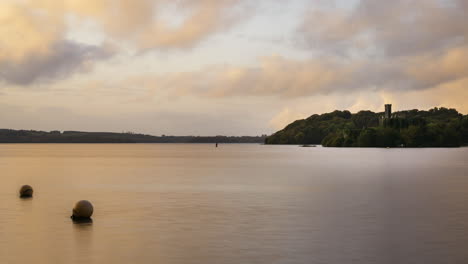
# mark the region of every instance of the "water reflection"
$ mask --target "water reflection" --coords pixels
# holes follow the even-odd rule
[[[74,246],[76,257],[80,262],[89,263],[94,263],[92,261],[95,257],[93,253],[93,242],[94,238],[93,225],[93,220],[89,219],[85,220],[81,219],[81,220],[72,220],[73,226]]]
[[[89,218],[90,219],[85,219],[71,218],[73,223],[74,223],[74,225],[79,227],[92,226],[93,222],[93,219]]]
[[[357,263],[361,264],[414,263],[466,263],[468,238],[468,164],[466,160],[468,149],[400,149],[396,150],[300,148],[292,146],[227,145],[215,151],[211,145],[160,145],[154,144],[120,145],[1,145],[0,160],[0,263],[123,263],[215,263],[219,264],[256,263]],[[99,206],[91,221],[71,221],[69,208],[78,198],[90,199]],[[23,182],[30,183],[41,192],[33,199],[18,199],[16,189]]]
[[[32,212],[33,208],[33,201],[34,201],[32,197],[19,197],[17,200],[17,205],[18,203],[21,208],[21,210],[24,212]]]

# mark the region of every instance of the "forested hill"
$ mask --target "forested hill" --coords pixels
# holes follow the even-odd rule
[[[67,131],[62,132],[58,131],[44,132],[46,131],[22,130],[0,129],[0,143],[263,143],[265,139],[265,136],[243,136],[239,137],[217,136],[210,137],[192,136],[154,136],[141,134],[127,133],[93,132]]]
[[[394,118],[380,121],[384,113],[375,113],[371,111],[363,111],[353,114],[348,111],[336,111],[319,115],[315,114],[306,119],[295,121],[283,129],[266,138],[265,144],[321,144],[326,147],[395,147],[399,146],[412,147],[454,147],[468,145],[468,116],[458,113],[455,109],[439,108],[433,108],[428,111],[412,110],[393,113]]]

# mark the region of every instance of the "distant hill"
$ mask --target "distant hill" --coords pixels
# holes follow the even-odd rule
[[[126,133],[94,132],[66,131],[62,132],[58,131],[52,131],[48,132],[44,131],[26,130],[22,130],[0,129],[0,143],[217,143],[263,143],[266,136],[242,136],[238,137],[230,136],[215,136],[211,137],[193,136],[154,136],[142,134]]]
[[[319,115],[315,114],[305,119],[295,121],[281,130],[266,138],[265,144],[321,144],[326,147],[395,147],[399,146],[412,147],[455,147],[468,145],[468,116],[460,114],[456,109],[434,108],[427,111],[413,110],[396,112],[391,119],[382,119],[383,113],[377,113],[370,111],[363,111],[353,114],[348,111],[336,111]]]

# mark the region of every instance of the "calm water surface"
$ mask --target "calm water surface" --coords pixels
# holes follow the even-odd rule
[[[36,144],[0,144],[0,263],[214,263],[219,264],[236,263],[361,263],[468,263],[468,148],[450,149],[360,149],[302,148],[295,146],[221,145],[216,149],[212,144]],[[74,202],[87,198],[95,205],[94,223],[76,224],[69,219]],[[35,188],[34,199],[19,199],[17,193],[21,184],[30,184]]]

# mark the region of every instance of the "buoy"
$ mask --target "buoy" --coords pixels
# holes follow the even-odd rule
[[[29,185],[23,185],[20,189],[19,193],[21,198],[25,198],[32,197],[33,193],[33,188]]]
[[[91,203],[89,201],[85,200],[81,200],[76,203],[73,209],[71,218],[75,220],[88,219],[92,216],[93,212],[93,207]]]

